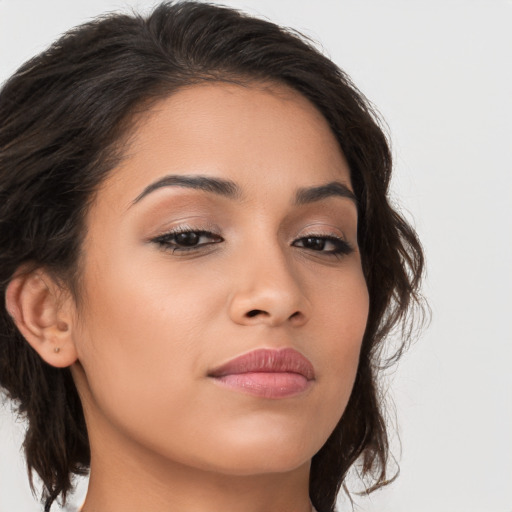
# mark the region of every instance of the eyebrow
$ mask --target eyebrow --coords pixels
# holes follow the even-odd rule
[[[233,199],[237,199],[241,197],[241,191],[238,185],[231,181],[218,178],[213,178],[205,176],[200,176],[168,175],[149,185],[139,194],[132,203],[132,205],[136,204],[146,196],[152,192],[163,187],[174,186],[201,190],[214,193],[223,196]]]
[[[330,197],[340,197],[350,199],[357,207],[357,199],[355,195],[348,187],[348,186],[340,182],[334,181],[324,185],[313,187],[302,188],[297,191],[295,202],[296,205],[302,205],[312,203]]]
[[[198,175],[167,175],[146,187],[133,201],[130,206],[132,206],[140,201],[149,194],[156,190],[164,187],[175,186],[206,191],[232,199],[241,199],[243,195],[240,187],[233,181],[224,179]],[[301,188],[297,190],[294,203],[297,205],[303,205],[313,203],[329,197],[340,197],[350,199],[357,207],[357,199],[353,192],[344,184],[340,182],[334,181],[323,185],[311,187]]]

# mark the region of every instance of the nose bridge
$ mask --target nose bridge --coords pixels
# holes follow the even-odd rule
[[[268,242],[258,247],[253,246],[247,247],[239,266],[240,270],[235,281],[231,306],[231,312],[233,319],[239,323],[257,323],[262,322],[274,325],[290,320],[296,323],[303,323],[308,318],[308,303],[304,288],[298,273],[294,268],[293,261],[286,253],[286,247],[282,247],[275,239],[272,243]]]

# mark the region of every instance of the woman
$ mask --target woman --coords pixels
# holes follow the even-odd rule
[[[25,447],[28,466],[43,479],[45,510],[72,489],[71,475],[91,472],[84,512],[199,510],[331,511],[349,469],[358,462],[371,491],[389,482],[387,437],[377,380],[384,338],[415,302],[424,259],[415,233],[386,201],[392,163],[387,142],[369,105],[343,72],[302,39],[266,22],[206,4],[186,2],[160,5],[147,17],[111,15],[71,31],[45,52],[28,62],[6,83],[0,95],[0,284],[4,302],[1,314],[0,383],[29,421]]]

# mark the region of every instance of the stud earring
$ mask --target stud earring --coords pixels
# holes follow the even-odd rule
[[[55,347],[54,350],[55,353],[59,353],[61,349],[60,347]]]

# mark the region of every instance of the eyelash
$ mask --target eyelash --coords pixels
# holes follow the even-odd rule
[[[171,253],[182,252],[197,251],[207,246],[223,241],[221,236],[207,230],[188,228],[190,227],[181,227],[172,230],[151,240],[158,244],[162,249],[170,251]],[[216,241],[188,246],[180,246],[177,244],[175,239],[180,235],[189,235],[191,234],[195,234],[199,236],[199,238],[205,236],[211,239],[215,239]]]
[[[151,240],[163,249],[172,253],[198,251],[206,247],[223,241],[222,237],[210,231],[185,227],[180,227],[170,231]],[[303,247],[308,250],[322,254],[327,256],[340,258],[353,252],[354,248],[346,241],[340,237],[332,235],[309,234],[309,235],[301,237],[294,241],[292,245],[296,247]],[[203,236],[215,241],[187,246],[181,246],[176,242],[176,238],[180,235],[190,235],[193,234],[197,235],[199,240]],[[334,249],[326,251],[322,250],[317,250],[302,246],[295,245],[298,241],[304,243],[307,240],[313,241],[317,240],[323,241],[323,247],[327,243],[334,245]]]
[[[296,247],[295,243],[299,241],[312,240],[322,240],[324,247],[327,242],[331,243],[334,247],[334,249],[326,251],[322,250],[319,251],[309,248],[304,247],[314,252],[318,252],[326,255],[335,257],[340,258],[349,254],[353,252],[354,248],[345,240],[340,237],[333,235],[329,235],[311,234],[300,238],[293,242]]]

